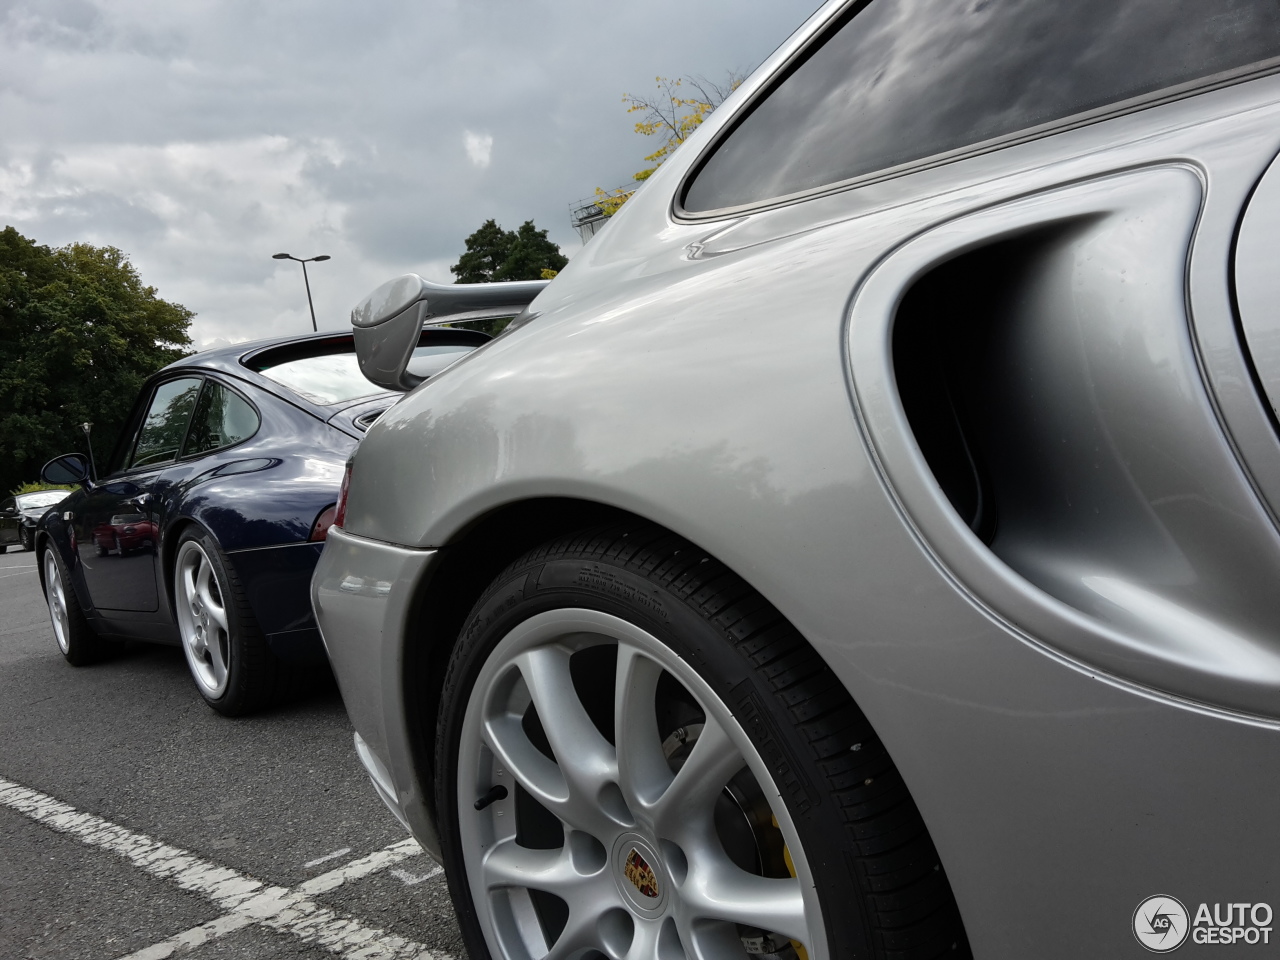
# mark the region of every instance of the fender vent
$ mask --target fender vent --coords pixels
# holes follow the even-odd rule
[[[983,436],[999,430],[999,407],[992,407],[991,386],[1005,379],[1001,376],[1002,341],[1011,335],[1007,306],[1017,295],[1018,281],[1042,244],[1030,237],[1001,242],[946,262],[925,275],[910,288],[899,309],[893,331],[894,372],[901,401],[916,440],[938,484],[962,519],[984,543],[991,545],[996,533],[999,507],[991,470],[989,442]]]

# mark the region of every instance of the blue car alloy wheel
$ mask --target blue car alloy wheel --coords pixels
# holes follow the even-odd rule
[[[176,551],[174,570],[174,603],[184,653],[200,694],[211,707],[226,716],[236,716],[260,710],[277,696],[277,687],[285,681],[288,669],[273,656],[258,626],[238,578],[210,534],[197,528],[189,528],[182,536]]]

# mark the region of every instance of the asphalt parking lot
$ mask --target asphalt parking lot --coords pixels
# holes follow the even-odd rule
[[[0,554],[0,958],[142,958],[461,957],[462,951],[441,871],[379,804],[353,753],[351,726],[333,682],[320,678],[294,701],[255,717],[231,721],[214,714],[199,698],[178,648],[133,644],[107,663],[79,669],[67,665],[56,648],[38,580],[33,552]]]

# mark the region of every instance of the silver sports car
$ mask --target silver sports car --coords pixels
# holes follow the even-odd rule
[[[415,387],[403,366],[423,322],[520,313],[504,334],[412,392],[371,427],[349,467],[349,488],[313,581],[313,603],[357,733],[357,749],[384,801],[446,866],[462,932],[473,958],[718,958],[1141,957],[1149,951],[1265,955],[1280,921],[1280,446],[1280,6],[1273,0],[840,0],[825,5],[754,73],[551,283],[442,287],[408,275],[378,289],[352,315],[364,373],[387,387]]]

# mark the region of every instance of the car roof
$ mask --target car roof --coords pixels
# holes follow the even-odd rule
[[[267,338],[227,345],[197,352],[176,361],[165,367],[165,371],[193,366],[205,369],[218,369],[237,374],[246,369],[241,363],[242,359],[263,349],[290,344],[306,344],[314,341],[318,346],[332,340],[335,344],[350,343],[354,351],[353,336],[350,331],[326,331],[298,336]]]

